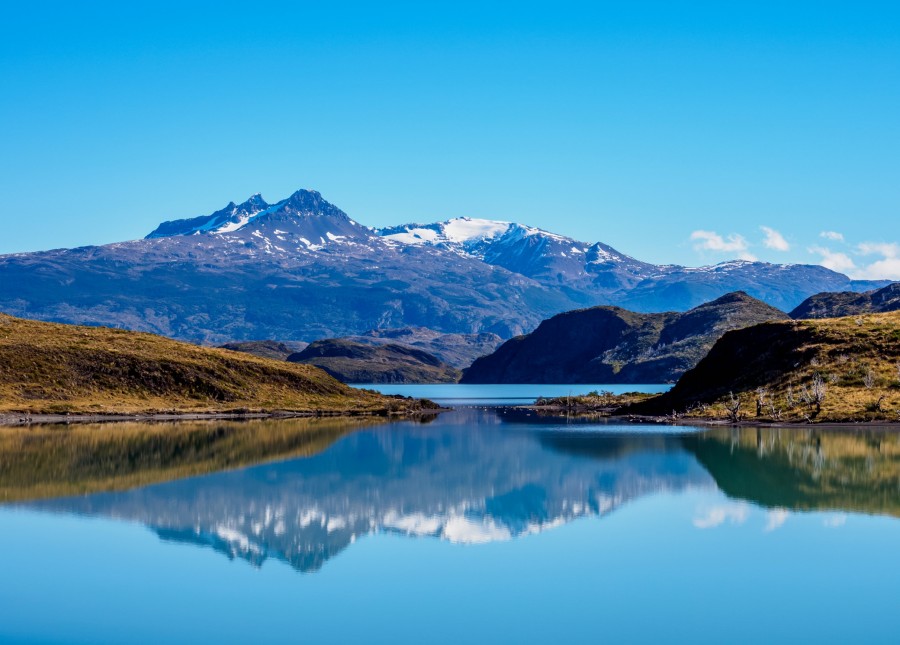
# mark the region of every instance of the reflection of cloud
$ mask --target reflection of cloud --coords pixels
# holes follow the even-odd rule
[[[696,528],[701,529],[713,528],[723,524],[726,520],[734,524],[743,524],[747,519],[749,512],[748,506],[743,503],[715,506],[705,510],[705,514],[694,517],[693,524]]]
[[[789,513],[786,509],[779,508],[767,511],[767,521],[764,531],[769,532],[774,531],[783,525],[786,521],[788,519]]]
[[[846,524],[847,518],[846,514],[835,514],[827,517],[823,520],[823,526],[830,528],[837,528],[842,526]]]

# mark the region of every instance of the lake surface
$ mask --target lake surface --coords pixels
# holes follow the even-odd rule
[[[666,391],[672,386],[663,384],[649,384],[645,385],[625,384],[606,385],[600,384],[552,384],[548,385],[518,384],[483,385],[482,384],[360,384],[353,387],[375,390],[387,395],[401,395],[428,399],[449,407],[464,406],[510,406],[531,404],[539,397],[578,396],[594,391],[606,391],[618,394],[629,392],[661,393]]]
[[[385,423],[316,420],[0,429],[0,494],[10,502],[0,507],[0,642],[118,643],[375,642],[896,642],[900,599],[900,433],[879,428],[832,431],[817,428],[751,429],[633,426],[541,416],[521,410],[461,408],[429,420]],[[110,491],[60,496],[77,491]]]

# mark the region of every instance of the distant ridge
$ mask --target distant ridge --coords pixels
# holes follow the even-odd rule
[[[464,373],[462,383],[652,383],[673,382],[697,363],[725,332],[765,321],[787,319],[786,314],[742,292],[735,292],[684,313],[642,314],[615,307],[597,307],[560,314],[544,322],[532,333],[509,340],[492,354],[478,359]]]
[[[830,318],[872,313],[883,313],[900,310],[900,283],[893,283],[880,289],[862,293],[846,292],[817,294],[807,299],[791,312],[791,317],[797,319]]]

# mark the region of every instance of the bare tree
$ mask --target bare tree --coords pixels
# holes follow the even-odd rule
[[[729,392],[729,400],[726,404],[726,410],[728,413],[730,419],[733,423],[737,423],[740,419],[740,409],[741,405],[740,398],[734,396],[733,392]]]
[[[827,392],[827,387],[819,372],[815,372],[813,376],[811,391],[812,400],[816,407],[816,416],[821,412],[821,406],[825,399]]]
[[[867,367],[867,368],[863,376],[863,383],[867,389],[872,389],[875,384],[875,374],[871,367]]]
[[[786,397],[787,403],[790,408],[795,408],[796,402],[794,397],[793,386],[789,384],[787,388]]]
[[[805,405],[809,408],[812,408],[813,398],[809,390],[805,384],[801,384],[799,395],[799,400]]]
[[[767,391],[765,387],[758,387],[756,390],[757,399],[756,397],[756,416],[761,418],[763,411],[766,402]]]

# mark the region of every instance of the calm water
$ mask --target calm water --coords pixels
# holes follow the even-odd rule
[[[804,428],[787,430],[652,428],[556,419],[518,411],[462,408],[426,423],[406,421],[382,425],[292,421],[124,428],[0,430],[5,469],[0,488],[6,499],[23,498],[23,491],[100,490],[117,480],[87,458],[92,452],[132,454],[153,445],[153,457],[118,470],[120,480],[162,482],[127,490],[0,505],[0,642],[52,642],[408,642],[896,642],[900,584],[900,434],[880,429],[835,432]],[[29,462],[34,442],[69,442],[48,461]],[[241,464],[248,459],[265,463],[170,481],[165,477]],[[29,476],[37,468],[46,482]]]
[[[426,398],[446,406],[477,406],[524,405],[532,403],[540,396],[551,397],[586,394],[592,391],[608,391],[618,394],[635,391],[653,393],[662,393],[672,386],[652,384],[646,385],[558,384],[544,385],[522,384],[487,385],[449,384],[420,384],[414,385],[396,384],[368,384],[354,386],[360,388],[373,389],[388,395],[398,394],[420,398]]]

